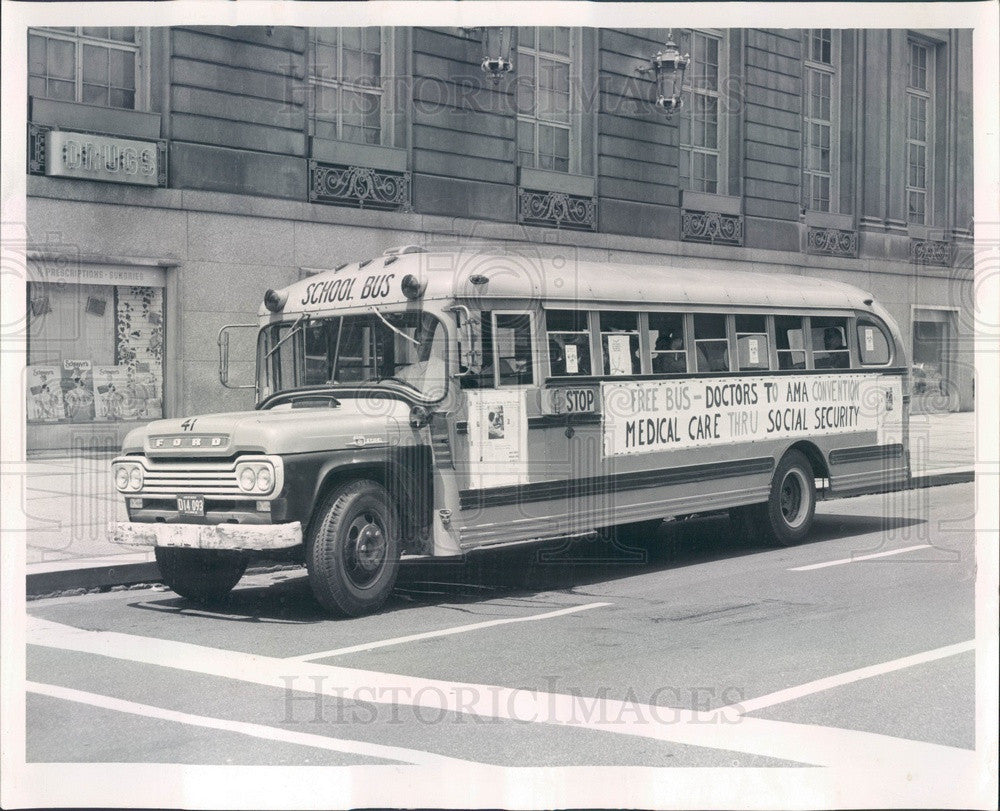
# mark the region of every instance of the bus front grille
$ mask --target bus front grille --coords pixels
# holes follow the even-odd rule
[[[247,493],[238,486],[235,468],[238,460],[223,462],[194,461],[174,462],[154,462],[148,458],[141,461],[145,469],[143,485],[138,495],[145,496],[188,494],[223,497],[227,496],[248,497]]]

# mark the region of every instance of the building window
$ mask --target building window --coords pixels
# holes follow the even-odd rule
[[[124,109],[141,109],[145,102],[140,75],[142,68],[143,30],[135,27],[55,27],[30,29],[28,33],[28,90],[30,96]]]
[[[563,172],[578,172],[579,133],[573,125],[571,82],[580,46],[577,32],[569,28],[543,27],[518,28],[517,97],[518,126],[517,131],[518,162],[521,167]]]
[[[930,47],[910,40],[908,44],[908,63],[906,101],[907,106],[906,185],[907,220],[911,224],[928,225],[927,204],[931,171],[929,162],[933,147],[933,121],[929,113],[932,108],[933,64],[930,58]]]
[[[807,33],[807,58],[804,69],[805,89],[803,143],[804,149],[803,194],[805,208],[816,211],[829,212],[835,210],[836,163],[835,135],[837,130],[836,123],[837,73],[833,32],[829,29],[810,29]]]
[[[720,175],[723,157],[722,152],[725,141],[720,113],[719,81],[723,72],[724,40],[721,35],[697,31],[683,31],[680,36],[679,50],[690,54],[691,61],[687,73],[690,78],[683,96],[683,106],[680,117],[680,171],[681,185],[687,189],[715,194],[725,192],[723,179]]]
[[[390,75],[392,29],[369,27],[365,28],[315,28],[311,30],[311,45],[309,63],[309,75],[312,135],[324,139],[375,145],[392,145],[387,113],[391,108],[385,76]]]

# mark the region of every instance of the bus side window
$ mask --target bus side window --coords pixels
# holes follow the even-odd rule
[[[722,314],[694,314],[694,320],[695,342],[697,354],[697,372],[714,372],[729,371],[729,346],[726,328],[726,316]]]
[[[847,319],[840,317],[820,317],[814,316],[810,321],[814,367],[818,369],[841,368],[850,368],[850,351],[846,342],[847,328]]]
[[[550,372],[554,376],[591,375],[590,338],[587,313],[568,310],[552,310],[545,313]]]
[[[631,375],[640,373],[638,314],[633,312],[615,312],[605,311],[599,313],[601,340],[605,375]]]
[[[735,315],[735,324],[739,370],[765,370],[770,368],[768,336],[766,326],[766,316],[760,315]]]
[[[889,363],[891,355],[889,342],[882,328],[873,323],[862,320],[859,320],[857,327],[859,344],[860,362],[864,365],[884,365]]]
[[[529,385],[534,382],[532,340],[530,316],[525,312],[515,314],[494,314],[493,335],[494,354],[499,376],[499,385]]]
[[[651,352],[651,369],[654,374],[687,372],[687,354],[684,338],[683,315],[679,313],[650,313],[648,317],[649,333],[649,344]]]
[[[806,358],[804,347],[802,320],[801,316],[775,316],[775,338],[779,365],[779,369],[804,369]]]

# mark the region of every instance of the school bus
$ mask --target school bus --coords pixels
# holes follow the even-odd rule
[[[459,556],[476,549],[569,538],[610,528],[641,542],[665,518],[728,510],[736,530],[779,544],[795,544],[808,535],[818,496],[826,498],[901,487],[908,481],[906,362],[898,327],[871,295],[850,285],[799,276],[613,264],[470,250],[441,252],[406,246],[266,291],[259,314],[254,411],[159,420],[130,433],[112,467],[130,519],[110,526],[116,543],[153,547],[165,583],[179,594],[197,600],[218,599],[236,586],[250,558],[272,556],[304,562],[315,597],[330,612],[351,616],[378,610],[394,586],[401,558]],[[228,384],[228,326],[220,332],[220,376]]]

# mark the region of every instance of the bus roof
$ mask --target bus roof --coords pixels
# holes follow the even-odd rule
[[[809,308],[870,309],[872,294],[844,283],[793,274],[769,274],[747,271],[680,268],[652,263],[644,265],[535,257],[512,253],[414,251],[392,254],[308,276],[278,292],[287,295],[280,317],[409,303],[402,280],[411,275],[409,292],[424,300],[455,300],[459,302],[498,300],[536,300],[547,305],[602,307],[614,305],[671,305],[705,307],[747,307],[761,309]],[[261,317],[272,315],[266,307],[260,306]]]

